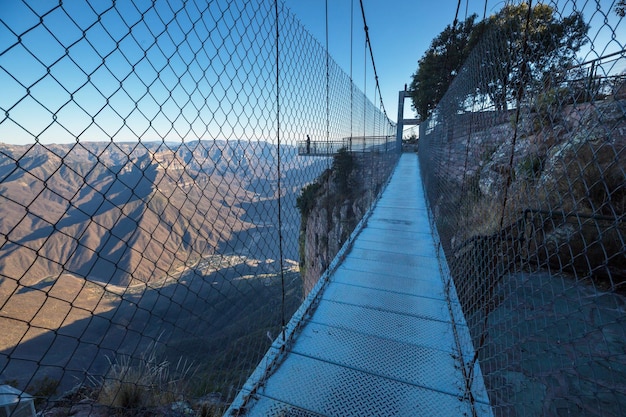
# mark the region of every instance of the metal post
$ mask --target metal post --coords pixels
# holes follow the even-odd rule
[[[399,92],[398,101],[398,107],[397,126],[396,141],[397,151],[402,153],[402,140],[403,128],[404,124],[403,123],[404,113],[403,109],[406,90],[404,90]]]

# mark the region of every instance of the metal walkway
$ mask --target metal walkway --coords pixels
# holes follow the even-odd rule
[[[445,287],[449,279],[446,265],[440,266],[434,236],[429,223],[416,154],[403,154],[386,189],[354,241],[351,249],[324,283],[320,283],[290,323],[286,345],[278,338],[226,415],[267,416],[492,416],[479,367],[474,368],[473,381],[466,383],[459,360],[473,358],[473,347],[453,286]],[[466,394],[465,386],[470,386],[475,401],[471,402]]]

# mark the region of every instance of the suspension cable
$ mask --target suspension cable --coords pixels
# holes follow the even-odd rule
[[[365,142],[366,130],[367,122],[366,124],[367,116],[366,112],[367,106],[366,107],[367,97],[367,41],[366,39],[364,46],[364,80],[363,109],[363,151],[365,148]]]
[[[453,23],[453,30],[455,29],[458,23],[458,17],[460,9],[461,3],[462,0],[458,0],[455,16]]]
[[[278,196],[277,200],[278,210],[278,231],[279,257],[282,296],[281,309],[281,330],[283,342],[286,340],[285,332],[286,324],[286,311],[285,300],[286,296],[284,270],[284,262],[282,228],[282,209],[281,202],[282,198],[281,187],[281,153],[280,122],[280,90],[279,77],[280,73],[279,62],[279,23],[278,0],[274,0],[276,29],[275,35],[276,41],[276,119],[277,127],[277,190]]]
[[[353,81],[354,83],[353,74],[353,44],[354,40],[353,38],[354,32],[353,28],[354,14],[354,0],[351,0],[350,29],[350,79],[351,83],[350,94],[350,131],[349,150],[352,151],[353,133],[353,126],[354,98],[354,92]]]
[[[376,87],[379,93],[380,99],[380,104],[384,114],[388,119],[387,114],[385,109],[384,104],[382,100],[382,95],[380,91],[379,80],[375,64],[374,57],[370,40],[369,35],[369,29],[366,20],[364,8],[363,4],[363,0],[360,0],[361,11],[364,27],[366,41],[366,45],[369,49],[370,54],[373,68]]]
[[[329,146],[330,138],[330,124],[329,117],[330,119],[329,92],[329,83],[330,79],[329,68],[329,35],[328,12],[328,0],[326,0],[325,5],[325,32],[326,61],[326,135],[327,147]]]
[[[509,166],[506,184],[504,190],[504,194],[500,219],[500,230],[502,230],[504,224],[505,212],[509,196],[509,189],[512,183],[513,169],[513,165],[515,154],[515,150],[519,133],[519,124],[521,112],[521,103],[524,93],[524,89],[523,84],[526,78],[529,64],[525,61],[524,62],[521,67],[521,82],[516,93],[516,108],[514,120],[514,129],[511,147],[511,151],[509,157]],[[526,16],[525,25],[522,42],[522,59],[524,60],[529,54],[529,40],[528,40],[533,10],[532,0],[529,0],[527,4],[528,8]]]

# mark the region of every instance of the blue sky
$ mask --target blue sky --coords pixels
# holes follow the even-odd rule
[[[169,66],[168,58],[184,35],[177,25],[166,23],[175,12],[177,1],[158,2],[153,10],[150,1],[120,2],[113,11],[110,1],[99,1],[90,6],[81,1],[69,2],[60,10],[54,1],[28,1],[30,9],[17,1],[9,3],[0,1],[0,53],[8,46],[10,50],[0,57],[0,84],[4,87],[0,107],[10,110],[11,120],[0,121],[0,142],[29,143],[37,137],[42,142],[85,140],[133,140],[137,138],[182,138],[207,137],[206,124],[214,113],[222,120],[238,114],[237,119],[221,122],[220,131],[207,132],[212,136],[245,137],[249,127],[240,126],[240,121],[256,117],[268,123],[254,128],[263,132],[270,131],[272,122],[265,114],[251,113],[251,109],[263,109],[272,99],[271,87],[264,88],[256,95],[248,93],[256,87],[244,81],[241,92],[258,100],[241,108],[223,83],[208,85],[206,80],[233,77],[235,73],[221,74],[215,60],[193,33]],[[397,120],[397,95],[417,68],[417,62],[437,34],[453,21],[457,0],[428,1],[418,0],[363,0],[385,108],[391,120]],[[381,99],[375,95],[373,72],[366,47],[359,0],[328,0],[329,48],[332,57],[346,73],[350,73],[350,50],[352,46],[353,76],[355,83],[376,105]],[[319,43],[325,45],[326,0],[288,0],[284,3]],[[233,44],[221,44],[217,33],[233,33],[233,26],[226,20],[214,28],[199,27],[198,35],[217,39],[222,61],[232,68],[228,59],[237,55]],[[253,10],[255,2],[248,2],[249,13],[269,34],[273,30],[268,10]],[[485,2],[466,0],[460,9],[460,17],[473,12],[482,12]],[[228,5],[227,0],[217,0],[210,3],[217,17]],[[259,61],[249,62],[245,56],[237,60],[240,67],[258,66]],[[22,34],[23,47],[11,47],[16,34]],[[29,30],[39,22],[38,14],[45,15],[44,25]],[[271,55],[271,41],[268,37],[266,55]],[[407,99],[405,114],[410,117],[410,104]],[[177,77],[181,79],[180,85],[172,89]],[[141,24],[142,13],[150,25]],[[213,91],[210,97],[203,96],[202,91]],[[93,24],[101,13],[101,24]],[[191,91],[191,101],[184,96]],[[351,13],[354,18],[351,36]],[[172,96],[163,103],[162,97]],[[133,28],[129,37],[128,26]],[[85,30],[86,41],[81,39]],[[30,96],[25,92],[30,86]]]
[[[385,109],[392,120],[397,121],[397,111],[398,91],[403,89],[405,83],[409,84],[413,73],[417,70],[418,61],[423,55],[432,41],[445,27],[454,21],[458,0],[363,0],[364,7]],[[364,89],[363,79],[364,55],[364,30],[359,0],[328,0],[329,37],[329,50],[332,56],[345,71],[349,73],[350,63],[350,46],[352,37],[353,77],[358,87]],[[302,23],[320,42],[325,43],[326,29],[326,0],[285,0],[286,4]],[[485,0],[463,0],[459,13],[459,19],[464,19],[466,15],[477,13],[482,18]],[[408,98],[405,104],[405,117],[413,117]],[[373,100],[373,80],[366,87],[368,96]],[[350,35],[351,7],[353,5],[353,36]],[[488,15],[492,4],[496,5],[499,1],[489,0],[487,4]],[[368,79],[373,71],[368,67]]]
[[[385,108],[390,118],[395,121],[397,117],[398,91],[411,81],[411,76],[417,70],[418,62],[430,45],[431,41],[448,25],[454,21],[458,0],[363,0],[371,40]],[[328,0],[329,40],[329,49],[332,56],[345,71],[349,73],[350,61],[350,19],[352,2],[354,7],[353,62],[353,73],[356,84],[363,90],[362,80],[364,55],[363,42],[363,27],[359,0]],[[592,27],[589,33],[597,47],[609,46],[605,49],[598,49],[589,54],[590,59],[625,48],[626,40],[626,25],[613,13],[615,0],[588,1],[578,0],[576,4],[587,21],[591,20]],[[326,0],[285,0],[286,4],[310,32],[323,43],[325,42]],[[506,3],[500,0],[462,0],[459,12],[459,21],[475,12],[482,19],[486,3],[487,16],[498,12]],[[571,8],[571,2],[558,1],[554,2],[544,1],[549,4],[558,3],[558,9]],[[405,117],[413,117],[408,98],[405,104]],[[601,29],[605,16],[610,26],[618,30],[614,33],[608,30],[608,25]],[[366,93],[372,98],[373,85],[368,84]],[[583,55],[588,54],[589,44],[584,48]]]
[[[36,139],[43,143],[80,141],[193,140],[200,138],[226,138],[249,139],[272,137],[274,92],[271,81],[261,83],[250,74],[273,74],[273,61],[266,59],[273,54],[273,16],[267,2],[239,2],[235,13],[229,12],[230,0],[185,3],[181,0],[159,1],[143,0],[127,1],[65,2],[62,7],[55,1],[4,2],[0,0],[0,104],[0,142],[31,143]],[[258,38],[246,33],[245,25],[260,29]]]
[[[78,0],[61,3],[51,0],[27,0],[27,6],[19,0],[0,0],[0,142],[17,143],[115,140],[188,140],[200,138],[223,138],[254,139],[275,137],[275,93],[271,76],[274,72],[273,49],[274,16],[272,2],[218,0],[185,2],[181,0],[85,1]],[[396,121],[398,93],[410,80],[421,58],[435,36],[453,21],[459,0],[363,0],[384,105],[389,118]],[[326,6],[328,2],[328,43],[330,54],[341,69],[351,75],[356,85],[376,104],[381,100],[376,95],[372,68],[366,48],[359,0],[285,0],[286,5],[311,35],[323,46],[326,42]],[[572,7],[583,7],[583,16],[593,24],[590,33],[597,50],[583,52],[583,60],[604,55],[624,48],[626,33],[623,22],[613,12],[615,0],[581,0],[558,7],[568,14]],[[320,94],[293,90],[299,104],[308,108],[291,108],[291,137],[298,138],[304,130],[323,129],[317,121],[324,107]],[[314,89],[319,83],[314,74],[322,74],[323,61],[317,54],[297,50],[285,51],[292,61],[318,68],[310,75],[301,71],[299,75],[309,78],[306,85]],[[487,15],[497,12],[505,3],[501,0],[461,0],[459,20],[475,12],[481,19],[486,5]],[[405,104],[405,117],[412,117],[408,99]],[[322,102],[310,102],[313,94]],[[257,28],[253,35],[245,28]],[[606,17],[610,25],[601,26]],[[256,77],[264,73],[262,83]],[[308,114],[304,122],[297,119]]]

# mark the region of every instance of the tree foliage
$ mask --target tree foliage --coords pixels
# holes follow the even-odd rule
[[[482,51],[484,55],[480,71],[488,76],[482,77],[483,83],[479,86],[480,92],[489,96],[497,110],[506,110],[509,103],[518,101],[526,90],[540,90],[547,84],[556,83],[562,71],[573,63],[576,54],[585,42],[588,27],[580,13],[576,12],[569,16],[559,19],[552,7],[544,4],[537,4],[529,10],[528,4],[522,3],[518,5],[507,5],[499,12],[477,26],[477,29],[485,33],[484,40],[487,46]]]
[[[448,25],[432,42],[425,54],[419,61],[418,69],[413,76],[411,86],[413,106],[422,120],[427,118],[446,92],[450,84],[469,55],[477,40],[474,33],[476,14],[468,18],[458,26]]]
[[[480,72],[482,81],[477,87],[477,93],[488,96],[497,110],[506,110],[509,103],[518,101],[527,89],[539,89],[547,83],[554,82],[561,70],[572,64],[575,56],[585,42],[588,27],[579,11],[562,18],[550,5],[538,4],[529,9],[527,2],[516,5],[506,5],[496,14],[475,25],[475,14],[457,27],[449,26],[434,39],[430,47],[421,59],[411,84],[413,104],[420,117],[424,119],[429,116],[446,92],[471,52],[480,43],[481,47]],[[459,97],[459,102],[463,101],[464,97]]]
[[[623,17],[625,17],[626,15],[626,0],[619,0],[616,5],[615,8],[615,12],[618,16]]]

